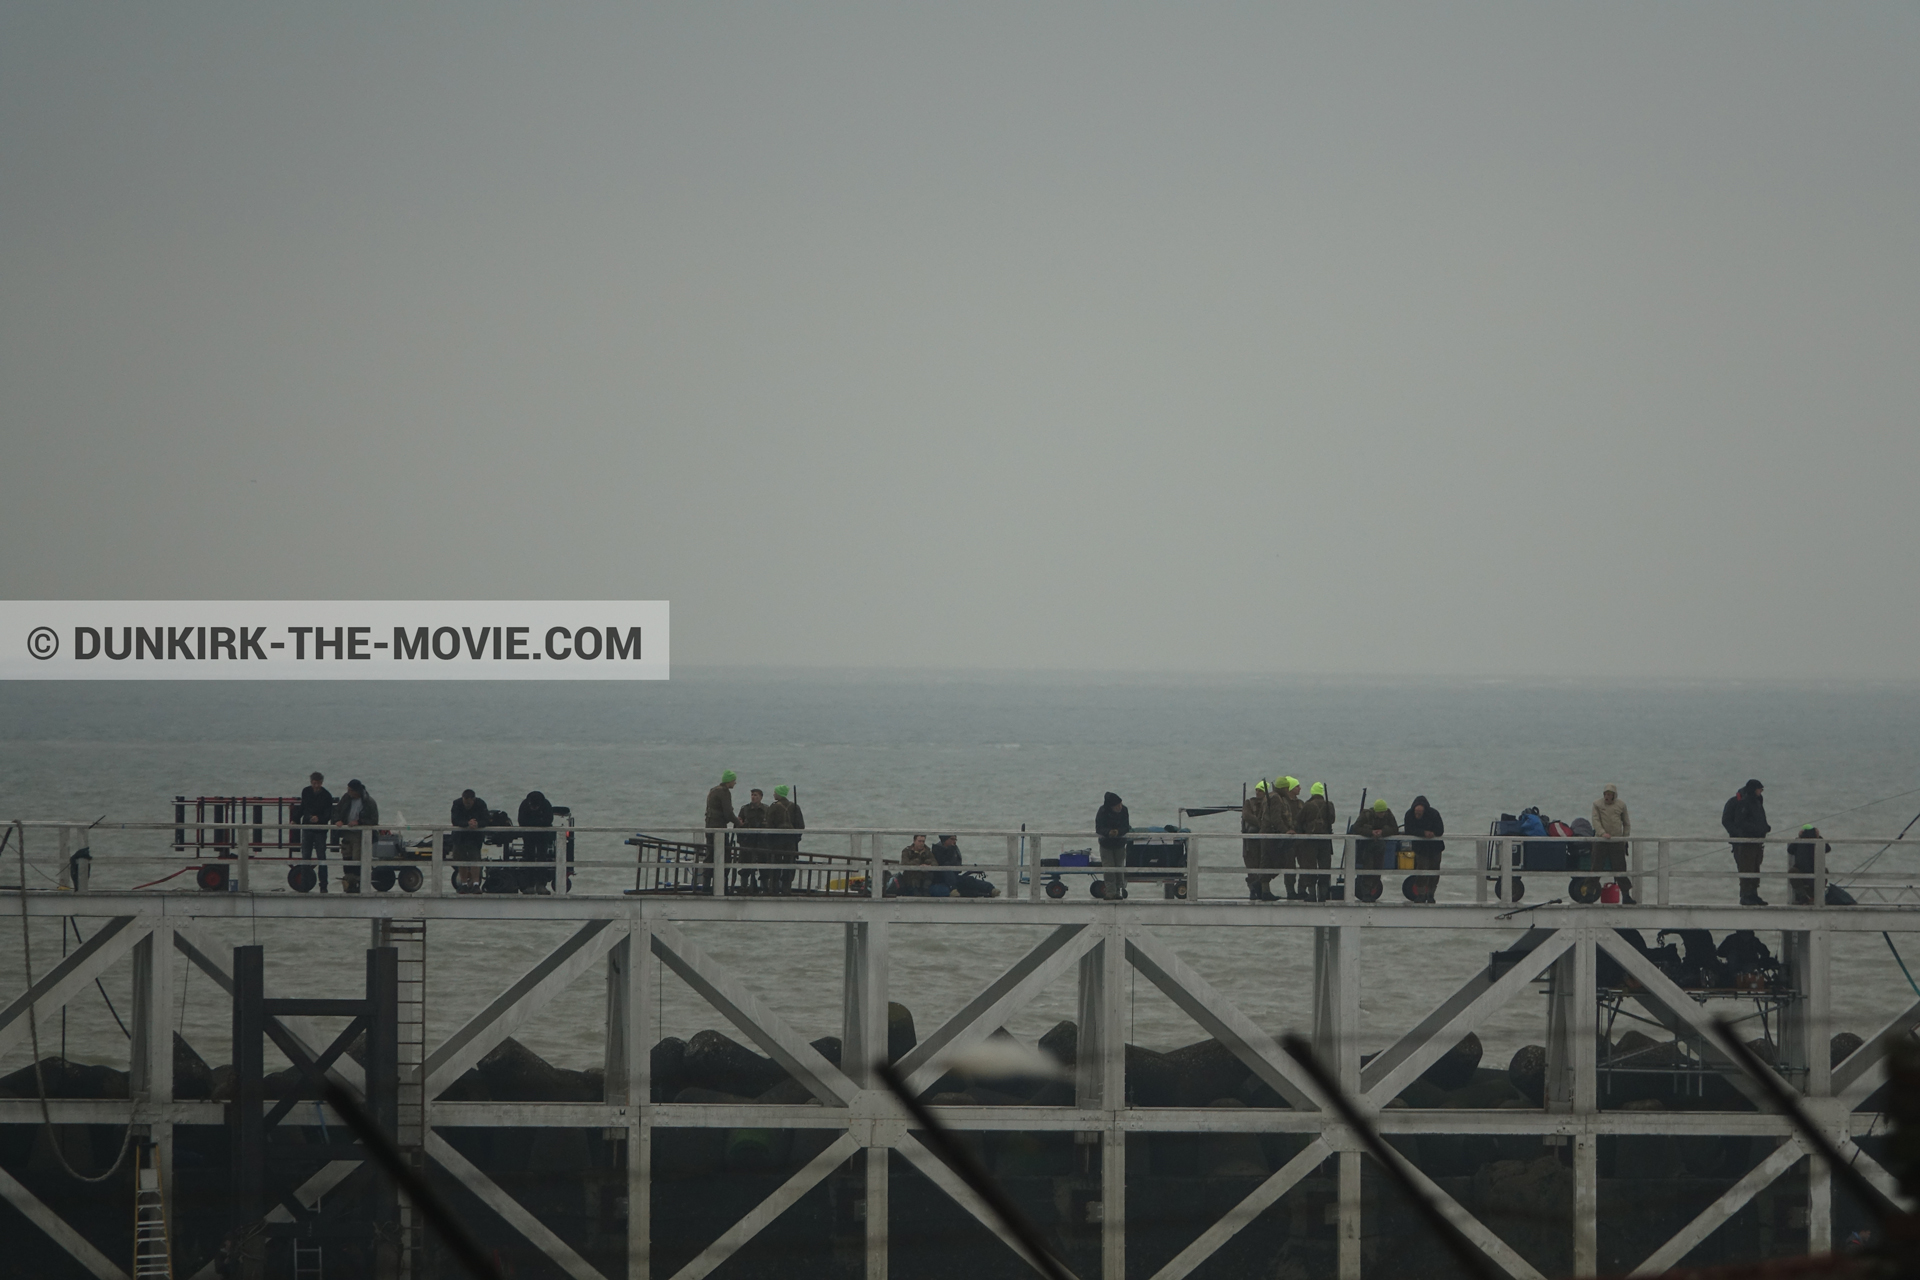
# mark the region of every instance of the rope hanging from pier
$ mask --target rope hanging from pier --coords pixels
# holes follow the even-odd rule
[[[135,1104],[130,1096],[130,1114],[116,1158],[104,1172],[96,1176],[82,1175],[69,1163],[53,1126],[41,1061],[41,1051],[37,1033],[36,1000],[28,998],[27,1013],[32,1051],[34,1075],[44,1130],[54,1157],[62,1170],[77,1181],[88,1184],[104,1183],[113,1177],[125,1161],[132,1146],[134,1123],[132,1111]],[[19,838],[16,849],[19,871],[18,896],[22,929],[23,959],[27,991],[31,994],[34,984],[26,887],[27,864],[24,849],[24,829],[17,821],[0,839],[0,854],[4,851],[6,842],[18,834]]]

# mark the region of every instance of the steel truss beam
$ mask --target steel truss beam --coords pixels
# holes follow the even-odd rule
[[[1588,1157],[1599,1135],[1652,1133],[1780,1136],[1783,1146],[1644,1264],[1682,1257],[1802,1154],[1783,1117],[1767,1113],[1650,1113],[1595,1110],[1592,1080],[1572,1083],[1570,1111],[1428,1112],[1379,1108],[1549,966],[1564,965],[1578,934],[1619,961],[1675,1023],[1706,1031],[1699,1005],[1585,912],[1551,908],[1535,913],[1534,950],[1499,979],[1485,969],[1362,1070],[1358,1063],[1358,947],[1367,927],[1480,927],[1512,935],[1488,907],[1407,909],[1340,905],[1283,910],[1222,904],[926,903],[429,898],[409,901],[409,915],[453,919],[568,919],[578,930],[429,1057],[430,1098],[526,1021],[554,993],[601,964],[608,968],[608,1091],[606,1103],[434,1103],[429,1126],[559,1126],[626,1129],[629,1175],[628,1280],[649,1278],[648,1170],[652,1128],[662,1125],[842,1129],[842,1136],[682,1270],[687,1280],[709,1273],[859,1150],[868,1152],[868,1280],[886,1280],[886,1152],[896,1151],[1015,1248],[968,1189],[904,1127],[891,1099],[868,1088],[859,1062],[835,1068],[733,974],[687,940],[680,922],[778,920],[844,924],[848,934],[846,1044],[876,1052],[885,1042],[887,927],[902,924],[1016,923],[1053,926],[1048,935],[901,1061],[917,1088],[926,1088],[960,1056],[1078,965],[1082,985],[1084,1094],[1091,1107],[942,1107],[942,1117],[959,1130],[1074,1131],[1101,1134],[1106,1227],[1102,1274],[1117,1280],[1125,1246],[1124,1140],[1127,1132],[1290,1132],[1311,1135],[1309,1147],[1201,1234],[1155,1280],[1184,1277],[1330,1157],[1341,1163],[1341,1274],[1358,1274],[1360,1170],[1352,1136],[1318,1109],[1312,1091],[1270,1035],[1149,930],[1187,925],[1315,929],[1317,1043],[1385,1133],[1567,1134]],[[1292,1104],[1292,1109],[1128,1108],[1119,1088],[1125,1036],[1115,975],[1129,963]],[[652,1104],[648,1054],[657,1033],[648,994],[654,965],[669,967],[827,1106]],[[81,951],[0,1012],[0,1048],[18,1038],[27,999],[53,1009],[154,932],[173,932],[172,945],[229,992],[233,981],[195,923],[238,915],[365,918],[386,914],[378,901],[262,896],[250,899],[90,894],[87,906],[110,918]],[[1869,1131],[1873,1118],[1849,1113],[1876,1086],[1885,1049],[1920,1023],[1918,1001],[1832,1071],[1832,1098],[1811,1099],[1851,1160],[1889,1192],[1893,1181],[1846,1136]],[[1634,925],[1846,931],[1908,927],[1919,911],[1887,909],[1872,914],[1677,907],[1633,914]],[[448,1171],[576,1280],[599,1274],[429,1127],[428,1151]],[[1428,1184],[1446,1213],[1511,1276],[1538,1274],[1491,1230]],[[141,1118],[160,1124],[220,1122],[221,1104],[136,1098]],[[126,1101],[54,1101],[58,1123],[125,1123]],[[0,1123],[40,1123],[36,1101],[0,1101]],[[32,915],[72,915],[76,899],[28,895]],[[335,1186],[355,1166],[342,1161],[321,1170],[299,1195]],[[310,1053],[328,1037],[289,1016],[280,1023]],[[64,1243],[73,1230],[41,1208],[21,1211]],[[149,1028],[141,1058],[154,1075],[166,1039]],[[335,1073],[359,1086],[358,1065],[341,1058]],[[1592,1063],[1574,1058],[1575,1074],[1592,1075]],[[1594,1212],[1576,1196],[1576,1218]]]

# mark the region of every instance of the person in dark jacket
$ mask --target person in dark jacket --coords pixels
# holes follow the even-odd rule
[[[944,834],[939,836],[933,850],[936,865],[942,868],[958,867],[963,865],[963,856],[957,845],[957,837],[952,834]],[[934,873],[933,884],[946,886],[950,892],[955,890],[961,873],[953,870],[939,870]]]
[[[1270,799],[1266,781],[1262,779],[1256,782],[1252,791],[1243,802],[1241,813],[1242,834],[1257,835],[1265,829],[1267,809]],[[1246,879],[1250,901],[1274,901],[1276,896],[1269,890],[1273,875],[1247,874]],[[1268,842],[1257,839],[1243,839],[1243,863],[1251,871],[1264,867],[1264,847]]]
[[[1375,799],[1369,809],[1361,811],[1351,828],[1353,834],[1364,837],[1356,841],[1354,864],[1359,869],[1377,870],[1386,868],[1391,843],[1382,837],[1398,835],[1398,827],[1391,815],[1390,807],[1384,799]],[[1382,890],[1381,877],[1361,875],[1354,878],[1356,899],[1371,902],[1378,898]]]
[[[1416,837],[1411,843],[1415,869],[1432,870],[1440,868],[1444,844],[1438,837],[1444,835],[1444,822],[1439,812],[1431,806],[1424,795],[1419,795],[1405,813],[1402,828],[1403,834]],[[1433,904],[1439,879],[1432,876],[1412,876],[1403,883],[1403,893],[1410,901]]]
[[[1124,895],[1124,871],[1127,843],[1125,838],[1131,830],[1129,811],[1118,794],[1110,791],[1105,794],[1103,806],[1097,811],[1094,825],[1103,867],[1119,869],[1109,871],[1105,878],[1105,890],[1108,900],[1117,900]]]
[[[1722,824],[1727,835],[1733,839],[1732,850],[1737,869],[1743,874],[1740,883],[1740,905],[1767,906],[1758,894],[1759,876],[1765,846],[1759,842],[1771,831],[1764,808],[1763,784],[1758,779],[1750,779],[1723,807]]]
[[[522,828],[552,827],[555,817],[554,808],[541,791],[529,792],[519,805],[515,825]],[[556,839],[553,834],[534,831],[521,832],[523,855],[525,861],[555,863]],[[521,891],[551,891],[554,884],[554,873],[550,870],[526,874]]]
[[[769,861],[767,838],[757,833],[768,827],[768,810],[762,789],[752,787],[748,803],[740,807],[736,817],[736,825],[743,833],[737,839],[737,861],[744,864],[765,863]],[[747,869],[738,873],[739,892],[750,894],[759,892],[762,886],[772,884],[771,873]],[[750,830],[757,834],[744,834]]]
[[[458,862],[481,862],[485,839],[484,830],[488,825],[490,812],[485,801],[471,789],[467,789],[451,803],[450,824],[453,829],[450,852],[452,860]],[[478,870],[454,869],[455,886],[473,887],[481,884],[482,873]]]
[[[1811,875],[1816,869],[1816,842],[1825,843],[1816,825],[1806,824],[1799,830],[1799,839],[1786,847],[1790,871],[1807,873],[1803,876],[1789,876],[1791,901],[1797,905],[1812,905],[1816,899],[1815,881]],[[1826,843],[1823,852],[1829,856],[1828,869],[1831,874],[1831,845]]]
[[[326,830],[332,820],[336,799],[324,785],[324,776],[317,771],[310,775],[309,785],[303,789],[290,817],[293,823],[309,828],[301,833],[301,851],[304,860],[319,860],[323,863],[316,874],[319,892],[328,893],[328,872],[325,864],[330,833]]]

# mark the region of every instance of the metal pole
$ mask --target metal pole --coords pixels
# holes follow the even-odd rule
[[[1010,833],[1006,836],[1006,895],[1009,901],[1016,897],[1018,892],[1018,851],[1018,837]]]
[[[1029,901],[1038,902],[1042,895],[1042,845],[1040,836],[1036,834],[1028,837],[1029,876]]]
[[[1663,907],[1670,904],[1670,886],[1671,870],[1670,841],[1661,840],[1656,843],[1657,876],[1656,883],[1656,904]]]

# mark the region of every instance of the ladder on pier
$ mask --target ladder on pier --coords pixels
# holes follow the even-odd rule
[[[157,1164],[153,1162],[151,1147],[140,1143],[135,1149],[134,1246],[133,1280],[172,1280],[169,1233],[164,1197]]]
[[[426,922],[422,920],[376,920],[374,946],[393,946],[397,952],[398,1094],[396,1142],[405,1157],[417,1167],[423,1163],[425,1097],[424,1092],[426,969]],[[418,1214],[402,1193],[400,1206],[401,1258],[400,1276],[415,1276],[419,1227]]]
[[[323,1253],[321,1245],[316,1241],[295,1237],[293,1241],[293,1280],[323,1280]]]

